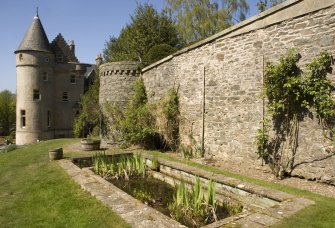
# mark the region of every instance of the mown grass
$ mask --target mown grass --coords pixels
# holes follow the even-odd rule
[[[47,151],[52,148],[60,147],[66,144],[77,142],[79,140],[65,139],[48,141],[6,153],[0,155],[0,227],[130,227],[124,221],[110,210],[81,189],[58,165],[56,162],[49,162]],[[212,172],[239,179],[243,181],[286,192],[313,200],[315,204],[300,211],[296,214],[283,220],[274,227],[288,228],[297,227],[335,227],[335,199],[321,196],[308,191],[273,183],[244,176],[213,167],[204,165],[187,160],[180,160],[167,154],[162,153],[155,151],[145,151],[147,152],[169,160],[183,163]],[[65,151],[65,156],[71,157],[90,156],[95,152],[85,152]],[[116,150],[106,151],[106,153],[113,153]]]
[[[284,219],[273,227],[288,228],[298,227],[311,228],[335,228],[335,198],[331,198],[322,196],[308,191],[295,188],[284,185],[272,183],[266,181],[244,176],[224,170],[190,161],[191,160],[180,160],[166,154],[155,151],[145,151],[148,153],[173,161],[182,163],[187,164],[191,166],[203,169],[214,173],[221,174],[226,176],[231,177],[247,182],[273,189],[289,193],[298,196],[310,199],[316,202],[315,204],[305,208],[300,211],[294,215]]]
[[[131,227],[117,215],[80,188],[62,169],[56,162],[50,162],[48,156],[48,150],[52,148],[60,147],[65,144],[75,142],[72,140],[64,139],[43,142],[6,153],[0,154],[0,227]]]

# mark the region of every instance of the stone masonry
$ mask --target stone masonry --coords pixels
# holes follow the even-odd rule
[[[94,65],[80,63],[76,57],[75,52],[75,46],[73,40],[68,44],[60,33],[50,44],[38,14],[34,17],[32,22],[15,53],[16,57],[16,95],[16,145],[24,145],[34,143],[40,140],[46,140],[54,138],[67,137],[72,137],[74,118],[79,114],[80,108],[79,102],[84,91],[84,84],[87,79],[88,69],[93,69]]]
[[[261,96],[264,63],[269,61],[277,62],[280,56],[286,54],[288,49],[295,47],[302,56],[300,63],[302,67],[309,62],[322,51],[326,50],[334,56],[335,52],[335,0],[289,0],[275,7],[211,37],[184,49],[160,61],[145,68],[142,72],[150,102],[158,101],[172,86],[179,86],[180,106],[180,135],[182,144],[191,144],[189,134],[200,144],[202,140],[203,124],[203,107],[204,111],[204,141],[206,156],[225,160],[232,159],[240,162],[246,159],[257,161],[256,149],[253,143],[256,132],[261,126],[263,104]],[[316,120],[306,118],[301,125],[298,154],[296,161],[297,167],[292,174],[335,184],[335,155],[327,152],[327,149],[333,149],[324,141],[321,129]],[[335,75],[328,76],[333,80]]]
[[[140,73],[137,62],[113,62],[111,63],[102,64],[99,69],[100,79],[99,102],[105,116],[109,116],[106,109],[106,104],[118,106],[122,111],[126,106],[133,90],[133,86],[135,81],[138,77]],[[110,132],[106,135],[105,133],[102,137],[102,141],[103,145],[106,143],[113,143],[116,139],[116,135],[112,132]]]

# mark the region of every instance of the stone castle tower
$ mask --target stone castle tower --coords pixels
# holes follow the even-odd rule
[[[99,69],[100,77],[99,103],[102,108],[102,112],[104,117],[104,121],[112,123],[113,120],[109,118],[110,115],[105,107],[110,105],[118,107],[120,110],[124,110],[133,92],[133,88],[135,81],[140,77],[139,62],[127,62],[111,62],[100,65]],[[108,129],[103,129],[101,137],[103,146],[108,146],[108,144],[116,142],[120,140],[118,137],[119,133],[112,128]]]
[[[15,52],[16,56],[16,91],[17,95],[16,112],[16,145],[23,145],[33,143],[39,140],[43,140],[62,137],[71,137],[72,133],[74,117],[79,114],[80,108],[80,97],[84,92],[84,87],[85,83],[92,75],[94,71],[94,66],[90,64],[80,64],[75,55],[75,46],[72,40],[68,45],[60,33],[50,44],[38,14],[33,19],[33,21],[18,48]]]

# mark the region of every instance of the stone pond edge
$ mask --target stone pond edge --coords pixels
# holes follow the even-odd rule
[[[169,217],[164,215],[152,208],[146,205],[119,189],[87,168],[80,169],[70,160],[64,159],[57,161],[59,164],[75,182],[79,184],[81,188],[89,193],[121,217],[133,227],[140,228],[149,227],[185,227]],[[217,174],[214,174],[207,171],[189,166],[185,164],[169,161],[159,158],[159,163],[181,170],[188,172],[207,178],[211,178],[216,181],[237,188],[242,189],[251,193],[281,201],[281,203],[273,207],[252,211],[246,211],[211,224],[204,227],[209,228],[228,226],[234,226],[239,225],[251,227],[267,227],[279,222],[282,218],[290,216],[302,209],[315,203],[313,201],[303,198],[294,196],[290,194],[270,189],[253,184],[244,182],[237,179]],[[151,159],[151,155],[143,153],[144,157]]]

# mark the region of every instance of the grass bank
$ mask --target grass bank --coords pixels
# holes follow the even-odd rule
[[[81,189],[58,165],[56,162],[50,162],[48,156],[48,150],[52,148],[60,147],[65,144],[74,142],[74,140],[64,139],[43,142],[6,153],[0,154],[0,227],[130,227],[121,218]]]

